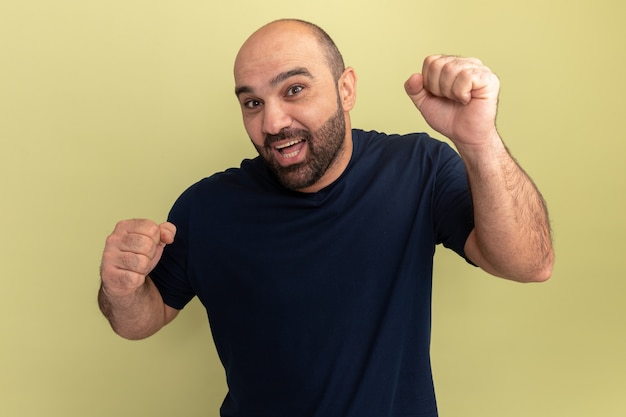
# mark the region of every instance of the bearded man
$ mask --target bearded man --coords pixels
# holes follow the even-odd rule
[[[354,68],[346,67],[334,42],[320,27],[298,20],[279,20],[260,28],[241,47],[234,65],[235,93],[241,107],[244,126],[260,156],[195,183],[179,197],[165,223],[134,219],[119,222],[107,240],[102,261],[99,303],[116,333],[133,340],[148,337],[173,320],[194,296],[205,306],[218,353],[224,366],[229,390],[221,408],[221,416],[350,417],[437,416],[429,352],[433,253],[440,243],[491,274],[522,282],[548,280],[554,259],[546,208],[539,191],[507,151],[495,127],[499,79],[478,60],[436,55],[426,58],[421,72],[412,75],[405,84],[406,93],[430,125],[453,142],[457,150],[424,134],[392,135],[352,128],[349,115],[355,103],[357,78]]]

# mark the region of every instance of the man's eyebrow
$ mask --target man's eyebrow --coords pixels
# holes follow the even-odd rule
[[[304,67],[299,67],[301,68],[296,68],[279,74],[271,80],[270,85],[275,86],[287,79],[294,76],[303,75],[313,79],[313,77],[310,72]]]
[[[241,94],[250,93],[252,92],[252,89],[250,87],[244,86],[240,86],[242,87],[236,87],[235,89],[235,93],[238,98]]]
[[[270,86],[275,86],[279,84],[289,78],[294,76],[303,75],[313,79],[313,77],[311,74],[305,67],[294,68],[294,69],[283,72],[274,77],[270,82]],[[241,86],[235,88],[235,93],[238,97],[242,94],[248,93],[252,93],[253,89],[248,86]]]

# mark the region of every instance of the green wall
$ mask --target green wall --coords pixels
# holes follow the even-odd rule
[[[443,53],[478,56],[501,77],[499,128],[509,147],[542,189],[551,209],[557,257],[553,278],[545,284],[521,285],[490,277],[443,250],[437,253],[433,326],[433,363],[441,417],[577,417],[626,415],[626,256],[625,184],[626,6],[617,0],[505,2],[501,1],[343,0],[251,2],[170,1],[6,0],[0,2],[0,373],[0,416],[216,416],[225,390],[223,371],[215,354],[203,309],[195,300],[174,323],[149,340],[130,343],[114,335],[97,309],[98,268],[105,237],[119,219],[133,217],[164,219],[175,197],[192,182],[255,154],[241,125],[238,106],[233,93],[232,62],[240,44],[257,27],[279,17],[301,17],[328,29],[359,76],[358,102],[352,118],[355,127],[401,133],[428,129],[403,91],[403,81],[418,68],[426,54]]]

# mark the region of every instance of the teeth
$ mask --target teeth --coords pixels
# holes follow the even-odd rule
[[[282,145],[276,147],[278,150],[283,149],[287,147],[292,146],[302,141],[300,140],[294,140],[292,141],[291,141]]]

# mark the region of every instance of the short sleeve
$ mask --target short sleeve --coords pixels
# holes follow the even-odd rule
[[[435,181],[433,202],[434,222],[437,241],[467,259],[464,249],[466,241],[474,226],[473,207],[471,193],[465,168],[460,156],[448,145],[444,143],[440,150],[440,160]]]
[[[159,291],[165,304],[180,311],[196,294],[190,284],[187,273],[189,238],[189,220],[190,211],[189,206],[193,193],[193,186],[180,196],[169,213],[168,220],[176,226],[177,230],[173,244],[166,245],[161,259],[155,268],[149,275]]]

